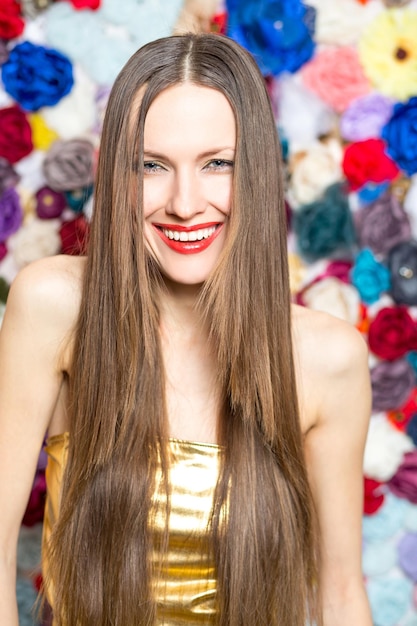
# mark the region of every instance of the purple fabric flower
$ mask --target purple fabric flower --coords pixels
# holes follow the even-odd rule
[[[372,407],[375,412],[380,412],[394,410],[402,406],[407,400],[416,383],[416,378],[414,370],[410,363],[405,358],[392,361],[382,361],[372,368],[371,373],[372,395]]]
[[[55,141],[45,158],[43,164],[43,168],[44,174],[49,186],[56,191],[68,191],[77,189],[91,185],[93,181],[93,165],[94,147],[90,141],[82,139],[73,139],[66,141],[59,140]]]
[[[410,176],[417,172],[417,96],[412,98],[404,104],[400,103],[396,104],[391,118],[383,129],[382,133],[382,137],[387,143],[387,152],[400,168]]]
[[[417,582],[417,533],[406,533],[401,539],[398,544],[398,551],[399,563],[404,572],[415,582]]]
[[[388,191],[374,202],[360,209],[355,215],[355,223],[360,246],[364,248],[369,248],[377,255],[385,255],[395,245],[400,242],[406,241],[411,238],[411,228],[409,219],[403,208],[396,197]]]
[[[12,187],[16,186],[20,179],[20,177],[11,164],[6,158],[0,156],[0,197],[6,189]]]
[[[36,212],[39,218],[44,219],[51,219],[60,217],[66,206],[65,196],[61,193],[54,190],[47,186],[44,186],[35,193],[36,201]]]
[[[398,497],[404,498],[417,505],[417,450],[414,450],[405,454],[402,462],[396,473],[387,483],[391,491]]]
[[[375,137],[379,137],[382,129],[391,117],[393,108],[393,102],[386,97],[378,93],[371,93],[355,100],[342,115],[340,122],[340,129],[342,137],[347,140],[353,142],[359,141]]]
[[[0,198],[0,241],[4,241],[13,233],[18,230],[22,222],[23,214],[19,197],[14,188],[9,188],[4,192]]]
[[[228,16],[228,35],[252,53],[264,75],[278,75],[285,71],[295,72],[312,57],[315,47],[312,37],[314,30],[316,12],[314,8],[306,5],[299,0],[227,0],[226,5]]]

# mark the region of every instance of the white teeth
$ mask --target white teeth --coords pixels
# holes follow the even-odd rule
[[[188,232],[184,231],[174,231],[166,229],[162,229],[165,236],[171,240],[186,242],[200,241],[203,239],[207,239],[213,235],[216,229],[215,225],[214,227],[209,228],[201,229]]]

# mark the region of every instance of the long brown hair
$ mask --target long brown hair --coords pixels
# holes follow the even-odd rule
[[[220,35],[192,34],[165,38],[144,46],[128,61],[116,80],[109,99],[102,136],[95,193],[94,215],[71,373],[70,442],[60,516],[52,535],[49,558],[56,626],[134,626],[154,623],[156,612],[151,591],[152,574],[149,557],[152,537],[147,527],[156,468],[160,462],[169,494],[164,368],[161,355],[158,302],[162,279],[154,260],[146,250],[143,227],[141,158],[145,117],[151,103],[164,88],[186,81],[222,91],[235,111],[237,139],[232,210],[226,247],[216,268],[202,289],[199,305],[210,329],[210,339],[216,354],[222,403],[219,438],[225,449],[214,500],[210,526],[211,545],[217,569],[218,625],[305,626],[307,619],[321,623],[318,598],[317,543],[314,509],[306,474],[292,355],[286,228],[279,148],[275,124],[263,78],[251,56],[233,41]],[[221,515],[227,505],[227,524]]]

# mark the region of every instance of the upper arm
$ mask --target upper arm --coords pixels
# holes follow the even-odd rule
[[[306,457],[310,480],[317,509],[321,533],[322,581],[325,593],[343,593],[352,584],[361,583],[361,530],[363,506],[363,456],[371,408],[371,397],[366,343],[354,328],[337,322],[335,328],[329,331],[327,342],[328,348],[322,349],[320,372],[321,377],[316,386],[317,419],[315,425],[306,435]]]
[[[25,268],[14,281],[10,290],[0,337],[0,505],[2,512],[2,523],[0,527],[0,548],[7,551],[9,546],[14,544],[31,489],[37,462],[47,428],[55,407],[62,381],[61,357],[63,348],[63,327],[58,320],[57,303],[62,295],[57,288],[61,281],[57,281],[52,272],[41,264]]]

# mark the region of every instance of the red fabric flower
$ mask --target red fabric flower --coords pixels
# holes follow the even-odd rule
[[[343,159],[342,166],[345,175],[348,180],[352,190],[358,189],[369,182],[379,183],[395,179],[399,173],[399,169],[395,163],[385,152],[386,145],[382,139],[371,138],[366,140],[353,143],[346,147]]]
[[[0,38],[7,40],[13,39],[19,36],[24,31],[24,22],[21,16],[21,11],[19,3],[15,0],[1,0],[0,7]]]
[[[70,221],[65,222],[62,224],[59,232],[61,240],[61,249],[62,253],[76,256],[79,255],[85,254],[89,232],[89,225],[84,215],[81,215]]]
[[[0,156],[5,158],[11,163],[15,163],[32,152],[33,148],[31,127],[24,112],[16,105],[0,109]]]
[[[222,34],[226,34],[227,24],[227,12],[222,12],[214,15],[210,23],[210,28],[211,32]]]
[[[377,512],[382,505],[384,501],[385,497],[382,488],[381,489],[383,483],[370,478],[364,477],[364,514],[371,515]]]
[[[417,325],[408,312],[407,307],[403,306],[396,307],[386,307],[380,310],[376,316],[371,322],[369,328],[368,340],[370,350],[376,355],[384,359],[393,360],[403,356],[406,352],[417,349]]]
[[[417,412],[417,387],[415,387],[410,394],[407,400],[403,406],[394,411],[389,411],[387,414],[389,420],[397,429],[406,433],[408,424]]]
[[[102,0],[70,0],[70,1],[74,8],[78,10],[83,9],[87,9],[96,10],[100,7],[101,1]]]

